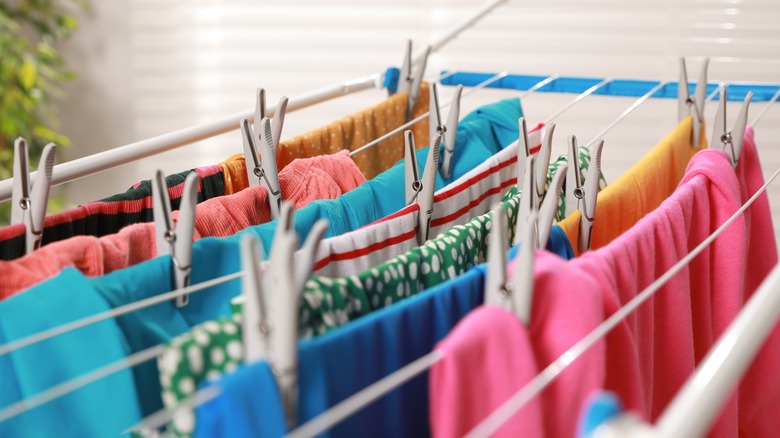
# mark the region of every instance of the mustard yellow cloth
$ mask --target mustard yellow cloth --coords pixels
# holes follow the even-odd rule
[[[675,190],[682,178],[690,160],[696,152],[707,147],[706,140],[702,135],[701,148],[694,148],[691,143],[692,122],[689,116],[663,139],[646,155],[630,169],[599,193],[592,235],[591,249],[598,249],[606,245],[633,226],[644,216],[657,208]],[[578,243],[580,231],[580,212],[576,211],[558,224],[566,233],[578,257],[580,253]]]
[[[279,170],[296,158],[305,158],[325,154],[332,154],[344,149],[352,151],[404,124],[405,120],[408,97],[407,93],[399,93],[369,108],[348,116],[321,128],[280,143],[277,160]],[[403,158],[403,132],[399,132],[369,149],[353,156],[355,163],[368,180],[373,178]],[[411,127],[418,147],[428,146],[429,124],[426,117]],[[429,88],[427,83],[423,83],[412,116],[414,118],[428,111],[429,103]]]

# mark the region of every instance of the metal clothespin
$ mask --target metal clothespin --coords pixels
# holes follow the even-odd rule
[[[250,187],[261,186],[265,187],[269,195],[269,202],[271,209],[271,217],[274,219],[278,218],[281,201],[281,191],[276,160],[276,154],[280,140],[288,100],[285,96],[280,99],[273,121],[265,117],[265,89],[257,89],[254,122],[251,127],[247,118],[240,121],[245,158],[245,163]]]
[[[443,142],[441,173],[444,178],[449,178],[451,173],[452,162],[454,154],[459,117],[460,107],[460,101],[463,89],[463,85],[458,85],[452,100],[450,111],[446,125],[442,124],[438,95],[437,84],[431,84],[429,118],[430,139],[431,145],[437,136],[442,136]]]
[[[592,153],[594,157],[591,161],[589,170],[584,185],[581,181],[581,173],[579,160],[573,157],[577,157],[577,138],[573,134],[569,138],[569,157],[567,181],[567,212],[570,202],[577,204],[581,214],[580,225],[580,233],[578,247],[581,252],[591,250],[592,232],[595,215],[601,169],[601,158],[604,142],[603,140],[596,144]],[[575,183],[570,192],[572,178]],[[573,202],[569,197],[570,193],[573,197]]]
[[[722,150],[728,153],[732,163],[732,167],[736,167],[741,154],[747,122],[749,105],[753,96],[753,92],[748,92],[746,95],[739,113],[731,131],[727,131],[726,122],[726,113],[727,91],[726,86],[720,85],[720,97],[718,109],[715,119],[711,144],[713,148],[718,144],[722,145]]]
[[[14,157],[12,199],[11,224],[23,223],[25,227],[25,253],[30,253],[41,246],[45,217],[52,177],[52,172],[56,155],[56,144],[50,143],[44,147],[39,163],[38,170],[33,182],[29,170],[29,155],[27,143],[23,138],[17,138],[14,145]]]
[[[195,210],[197,202],[198,187],[200,179],[196,172],[190,172],[186,177],[180,204],[178,219],[174,227],[172,216],[170,200],[164,175],[161,170],[157,170],[152,179],[152,192],[156,242],[158,256],[170,254],[172,258],[174,274],[174,284],[176,289],[181,289],[189,286],[192,266],[193,236],[195,221]],[[178,307],[185,306],[189,300],[188,295],[184,294],[176,298],[175,302]]]
[[[680,59],[680,78],[678,84],[678,115],[680,122],[687,116],[691,115],[693,119],[693,127],[692,144],[695,148],[699,147],[701,139],[701,133],[704,121],[704,107],[706,102],[707,86],[707,74],[709,58],[705,58],[704,62],[702,66],[698,83],[696,84],[695,95],[690,95],[685,57]]]
[[[540,148],[536,155],[536,184],[537,206],[544,196],[545,191],[547,170],[549,166],[552,148],[552,139],[556,126],[553,122],[545,131],[543,140]],[[518,121],[519,130],[518,151],[518,176],[517,183],[519,188],[524,179],[525,170],[527,161],[532,154],[532,145],[530,144],[526,120],[522,116]]]
[[[555,131],[556,125],[555,123],[551,123],[547,128],[536,159],[536,184],[537,206],[541,203],[544,196],[545,196],[546,180],[549,165],[551,157],[552,147],[552,139]]]
[[[539,217],[537,225],[539,247],[546,247],[548,241],[558,208],[558,204],[567,172],[567,164],[563,164],[557,170],[549,187],[539,210]]]
[[[249,363],[260,360],[266,360],[272,369],[278,385],[289,426],[295,425],[297,400],[297,349],[299,300],[312,269],[311,263],[308,267],[297,267],[294,258],[299,239],[293,225],[293,208],[289,202],[283,202],[274,243],[269,255],[269,263],[265,272],[261,272],[260,263],[262,259],[260,242],[257,238],[247,235],[241,242],[241,257],[244,276],[242,294],[244,298],[242,321],[245,361]],[[314,254],[327,226],[327,220],[316,223],[303,248],[305,260],[313,260]]]
[[[488,264],[485,285],[484,303],[501,307],[513,313],[527,325],[530,321],[530,317],[533,295],[533,269],[536,249],[534,245],[523,244],[518,255],[515,273],[511,281],[507,280],[507,264],[506,260],[507,246],[507,219],[503,208],[500,203],[493,209],[491,232],[489,237],[488,256]],[[526,242],[531,242],[536,238],[534,226],[525,227],[523,239]],[[529,218],[529,222],[536,223],[537,217],[535,211]]]
[[[419,207],[417,241],[420,246],[428,240],[433,209],[433,202],[438,164],[441,136],[437,136],[430,147],[423,174],[420,179],[417,164],[416,152],[413,133],[409,129],[404,133],[405,147],[404,166],[405,170],[405,192],[408,205],[416,201]]]
[[[537,212],[536,183],[535,169],[536,165],[536,157],[532,155],[526,163],[526,170],[524,175],[519,208],[516,226],[516,230],[514,242],[515,245],[522,243],[531,245],[535,248],[540,245],[536,240],[530,241],[521,240],[528,234],[525,231],[527,227],[535,228],[537,223],[529,221],[533,213]]]
[[[491,226],[487,251],[487,269],[485,281],[484,300],[484,304],[501,307],[507,310],[511,310],[511,285],[507,280],[507,267],[508,225],[505,210],[499,202],[492,211]]]
[[[582,176],[580,167],[579,150],[578,145],[571,143],[573,139],[575,142],[577,137],[569,136],[569,145],[567,159],[567,174],[565,182],[565,214],[567,217],[577,210],[581,196],[576,193],[582,183]]]
[[[521,116],[518,120],[519,138],[518,137],[517,165],[517,186],[518,190],[522,190],[522,186],[524,179],[527,163],[531,156],[531,147],[528,135],[527,124],[525,118]]]
[[[408,40],[404,58],[400,72],[398,91],[400,93],[406,92],[409,96],[407,106],[406,121],[410,120],[415,106],[418,100],[422,81],[428,58],[432,49],[430,45],[426,48],[425,54],[420,63],[419,68],[412,74],[412,41]]]

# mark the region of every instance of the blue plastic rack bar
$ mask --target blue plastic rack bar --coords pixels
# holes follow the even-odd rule
[[[597,95],[622,96],[629,97],[641,97],[661,81],[615,79],[592,94]],[[733,82],[729,82],[727,97],[729,101],[742,101],[749,90],[754,93],[753,102],[769,101],[780,88],[780,84]],[[561,76],[536,91],[541,92],[570,93],[579,94],[604,80],[603,78],[567,77]],[[523,91],[528,89],[549,76],[510,74],[490,84],[487,88],[514,89]],[[474,86],[495,76],[497,73],[469,72],[458,72],[441,80],[443,85],[454,85]],[[657,98],[677,98],[678,82],[670,82],[655,93],[650,97]],[[707,91],[708,95],[717,88],[718,83],[708,83]],[[695,87],[695,83],[690,83],[691,93]]]

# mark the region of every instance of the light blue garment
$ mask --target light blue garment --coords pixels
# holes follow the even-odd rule
[[[240,293],[240,279],[191,295],[188,306],[178,308],[168,302],[120,316],[114,320],[90,326],[33,347],[26,348],[0,358],[0,409],[48,388],[137,352],[168,341],[197,324],[230,314],[229,300]],[[102,311],[165,293],[172,289],[172,263],[168,255],[98,278],[87,278],[71,269],[16,296],[0,302],[0,344]],[[73,395],[34,410],[24,416],[0,424],[0,436],[35,435],[39,429],[42,435],[115,436],[138,420],[140,415],[149,415],[162,407],[156,361],[151,360],[88,386]],[[336,200],[316,202],[296,212],[295,226],[303,241],[316,219],[325,218],[331,221],[330,236],[353,230],[399,210],[404,204],[402,165],[398,164],[388,171]],[[472,112],[459,123],[452,178],[444,180],[437,176],[437,189],[458,178],[504,147],[517,139],[517,120],[521,114],[518,99],[508,99]],[[229,238],[206,238],[194,243],[192,285],[240,271],[239,242],[244,232],[260,236],[267,252],[276,226],[276,222],[247,229]],[[426,162],[426,149],[417,152],[422,166]]]
[[[297,416],[300,425],[312,419],[352,395],[432,351],[437,343],[445,337],[466,314],[483,303],[486,263],[470,269],[460,276],[390,306],[371,313],[321,336],[299,341],[298,348],[299,393]],[[369,436],[378,437],[430,436],[428,425],[428,373],[424,372],[338,424],[324,435],[335,437]],[[198,409],[196,424],[207,423],[209,428],[204,428],[211,438],[238,436],[220,432],[241,432],[246,436],[279,436],[279,413],[246,410],[220,410]],[[225,376],[220,382],[227,405],[232,406],[237,399],[254,406],[266,406],[276,390],[275,382],[262,378],[261,370],[242,371]],[[562,229],[554,226],[547,249],[565,258],[573,257],[573,251]],[[256,420],[261,416],[274,428],[272,435],[262,421]]]

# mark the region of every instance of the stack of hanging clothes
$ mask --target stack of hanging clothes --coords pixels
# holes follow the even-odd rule
[[[437,174],[429,241],[417,243],[417,204],[406,205],[401,132],[352,158],[348,153],[404,123],[407,96],[401,93],[369,109],[279,145],[277,160],[283,197],[296,205],[294,228],[302,242],[319,219],[328,219],[329,227],[315,254],[313,272],[300,296],[296,424],[307,423],[350,396],[433,351],[442,357],[429,369],[327,430],[326,436],[463,436],[542,370],[690,251],[742,205],[764,183],[751,128],[746,133],[744,150],[735,171],[725,153],[691,145],[691,119],[684,120],[631,169],[608,186],[601,175],[591,251],[581,254],[578,248],[580,213],[566,214],[565,196],[561,193],[549,239],[536,253],[533,306],[528,326],[505,309],[484,305],[487,247],[493,224],[491,207],[500,202],[507,217],[507,246],[512,246],[523,194],[517,190],[518,119],[523,115],[518,99],[506,99],[477,109],[459,121],[450,177]],[[281,436],[297,425],[288,423],[272,368],[267,362],[245,363],[241,280],[237,277],[193,293],[184,308],[167,300],[130,311],[0,354],[1,410],[46,390],[149,349],[157,349],[152,359],[124,368],[1,423],[0,436],[43,435],[114,436],[163,408],[177,409],[166,429],[178,436]],[[578,415],[593,392],[612,390],[645,419],[654,420],[777,261],[767,197],[763,195],[727,233],[636,313],[598,344],[499,430],[499,436],[575,436]],[[1,263],[0,345],[175,291],[171,256],[157,256],[146,181],[144,194],[126,195],[139,200],[134,223],[46,240],[46,245],[31,254]],[[203,181],[197,206],[191,284],[195,285],[240,272],[240,241],[249,235],[260,240],[264,257],[269,255],[278,221],[271,220],[266,191],[259,187],[248,188],[244,158],[234,157],[209,170],[220,187],[210,197]],[[715,434],[759,436],[779,428],[780,384],[766,376],[780,364],[780,340],[775,333],[715,425]],[[179,408],[201,390],[214,387],[220,394],[196,407]],[[591,157],[588,147],[578,148],[581,184],[586,180]],[[545,193],[566,157],[550,160]],[[540,144],[546,126],[539,125],[528,134],[531,146]],[[428,155],[427,141],[418,141],[417,159],[423,169]],[[169,182],[172,205],[180,194],[181,176]],[[428,139],[428,125],[415,124],[416,139]],[[516,247],[509,252],[508,274],[516,273]],[[418,104],[412,117],[426,111]]]

